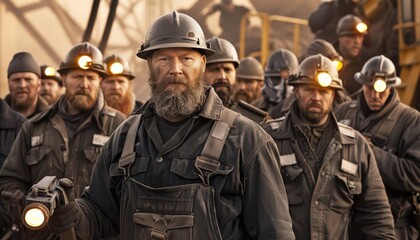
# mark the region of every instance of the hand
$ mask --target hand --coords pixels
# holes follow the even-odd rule
[[[59,234],[71,229],[75,227],[76,224],[80,217],[81,212],[79,207],[75,201],[74,193],[73,184],[69,179],[64,178],[59,180],[59,184],[64,190],[66,195],[69,202],[62,206],[57,206],[54,211],[54,212],[49,221],[48,224],[49,229],[55,234]]]

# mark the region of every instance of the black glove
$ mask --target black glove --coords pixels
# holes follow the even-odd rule
[[[64,190],[69,202],[62,206],[57,206],[54,211],[53,215],[51,217],[48,222],[48,226],[51,231],[55,234],[59,234],[71,229],[74,228],[80,217],[81,211],[78,205],[75,201],[74,193],[73,184],[69,179],[64,178],[59,180],[59,184]]]

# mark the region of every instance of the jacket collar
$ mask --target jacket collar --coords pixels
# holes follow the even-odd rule
[[[330,116],[330,121],[332,121],[334,128],[335,128],[334,133],[335,138],[342,144],[354,144],[355,142],[355,133],[353,129],[349,127],[339,124],[334,114],[331,111]],[[275,135],[275,139],[289,139],[293,141],[297,138],[293,130],[296,123],[292,121],[292,115],[289,111],[286,116],[284,120],[285,122],[285,126],[281,128],[279,128],[277,133]],[[291,112],[292,110],[297,108],[297,101],[294,101],[290,110]]]
[[[99,88],[98,94],[98,98],[94,106],[94,108],[91,115],[95,121],[96,121],[98,126],[102,129],[102,114],[107,114],[108,109],[104,107],[106,106],[106,105],[104,97],[102,92]],[[38,115],[31,119],[31,122],[38,122],[43,120],[47,118],[51,118],[53,115],[59,111],[59,102],[62,100],[66,101],[65,96],[66,95],[63,95],[52,106],[42,113]]]

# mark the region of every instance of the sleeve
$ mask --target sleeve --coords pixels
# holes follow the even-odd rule
[[[3,166],[0,172],[0,192],[10,192],[21,191],[26,194],[31,186],[32,182],[31,176],[31,172],[29,167],[25,161],[27,154],[30,150],[31,146],[31,135],[32,126],[30,122],[25,122],[22,127],[17,136],[11,148]]]
[[[372,150],[365,139],[358,133],[357,142],[357,150],[362,163],[360,164],[361,170],[359,170],[361,175],[362,193],[354,198],[353,213],[354,211],[353,222],[358,225],[363,235],[363,239],[395,239],[394,226],[394,222],[383,182],[377,167],[375,156]]]
[[[295,239],[292,227],[291,219],[289,213],[287,197],[285,187],[280,172],[279,164],[280,160],[279,153],[276,145],[271,138],[259,146],[244,167],[245,186],[244,195],[243,218],[245,222],[245,226],[252,239]]]
[[[334,2],[322,2],[318,9],[311,13],[310,17],[309,15],[308,23],[312,33],[315,33],[320,30],[324,28],[324,27],[329,21],[329,16],[332,16],[331,11],[333,11],[333,6]]]
[[[407,119],[403,125],[403,127],[399,127],[393,132],[402,132],[400,135],[390,136],[391,138],[398,137],[399,144],[397,147],[398,155],[375,145],[373,148],[380,173],[386,186],[394,190],[406,192],[420,191],[420,183],[419,179],[420,173],[420,118],[416,111],[417,117]]]

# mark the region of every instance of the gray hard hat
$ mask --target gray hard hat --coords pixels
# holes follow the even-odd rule
[[[243,59],[240,62],[238,69],[236,71],[236,76],[239,80],[240,79],[259,80],[262,81],[264,80],[264,72],[263,68],[261,64],[258,60],[253,57],[247,57]]]
[[[236,69],[239,65],[239,60],[237,52],[235,48],[232,43],[225,39],[217,37],[212,37],[214,38],[209,39],[206,41],[209,45],[211,49],[215,51],[215,54],[207,58],[207,60],[206,64],[216,63],[227,62],[232,62],[235,66]]]
[[[145,41],[141,46],[137,54],[138,58],[146,59],[156,50],[166,48],[190,48],[195,49],[207,56],[213,55],[214,51],[207,46],[205,36],[201,27],[196,20],[185,14],[179,13],[177,11],[173,11],[172,13],[162,16],[155,21],[149,29],[148,33],[146,35]]]

